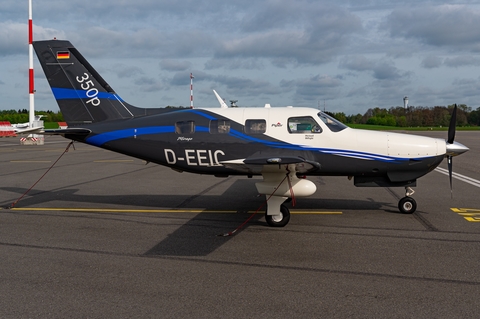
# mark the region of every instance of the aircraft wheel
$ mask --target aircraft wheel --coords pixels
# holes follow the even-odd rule
[[[401,213],[406,214],[411,214],[415,212],[417,206],[416,202],[413,198],[409,197],[405,197],[401,199],[398,204],[398,207]]]
[[[265,214],[265,218],[268,225],[272,227],[283,227],[287,225],[290,219],[290,212],[288,208],[284,205],[283,204],[280,206],[280,210],[281,214],[279,215],[267,215],[267,211]],[[268,211],[268,206],[267,209]]]

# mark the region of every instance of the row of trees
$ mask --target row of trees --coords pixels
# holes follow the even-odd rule
[[[376,108],[370,109],[363,115],[359,114],[346,116],[343,112],[337,113],[329,113],[334,117],[344,123],[349,124],[367,124],[387,126],[410,127],[433,127],[448,126],[453,111],[454,105],[448,105],[450,106],[420,107],[411,106],[406,109],[403,107],[392,107],[388,110],[384,108]],[[457,110],[457,126],[480,126],[480,107],[474,110],[464,104],[460,104]]]
[[[8,121],[13,124],[14,123],[25,123],[29,121],[28,109],[20,109],[18,110],[0,110],[0,121]],[[42,120],[45,122],[63,122],[63,116],[60,111],[56,112],[50,111],[36,111],[34,115],[43,115]]]

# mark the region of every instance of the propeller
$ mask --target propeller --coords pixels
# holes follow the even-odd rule
[[[454,107],[450,121],[449,125],[447,143],[449,144],[453,144],[454,142],[455,135],[456,129],[456,120],[457,104],[455,104]],[[450,155],[447,155],[447,159],[449,178],[450,183],[451,197],[453,198],[452,176],[453,166],[453,157],[450,153]]]

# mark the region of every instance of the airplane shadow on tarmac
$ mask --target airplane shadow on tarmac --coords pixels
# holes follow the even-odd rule
[[[118,209],[155,209],[168,208],[183,209],[200,208],[210,211],[236,211],[236,213],[223,214],[207,212],[198,213],[192,218],[185,222],[166,238],[144,253],[147,256],[206,256],[228,241],[230,237],[222,237],[216,236],[233,230],[239,226],[252,215],[246,212],[253,212],[264,204],[265,196],[259,196],[253,184],[256,180],[239,179],[220,195],[197,194],[193,195],[102,195],[86,195],[76,194],[80,190],[76,188],[67,188],[49,191],[45,190],[33,190],[24,198],[17,203],[14,207],[58,207],[59,202],[65,202],[64,207],[75,208],[92,207],[91,203],[100,203],[104,209],[108,203]],[[385,210],[385,206],[390,207],[393,203],[376,202],[370,199],[360,200],[300,198],[297,202],[296,209],[345,210]],[[263,213],[257,213],[238,233],[252,225],[267,225],[264,219]],[[5,192],[16,193],[19,197],[28,190],[24,188],[12,187],[2,187],[1,190]],[[16,199],[9,202],[4,200],[0,205],[8,208]],[[259,210],[264,211],[264,206]]]

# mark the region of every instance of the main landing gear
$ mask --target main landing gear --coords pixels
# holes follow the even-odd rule
[[[280,214],[273,215],[269,215],[268,212],[268,208],[267,206],[267,211],[265,213],[265,218],[268,225],[272,227],[283,227],[287,225],[290,219],[290,212],[288,208],[284,205],[282,204],[280,207]]]
[[[414,191],[414,190],[409,187],[405,187],[406,192],[406,196],[401,199],[400,200],[398,204],[399,211],[404,214],[413,214],[416,210],[417,205],[415,200],[411,197],[409,196],[413,195]]]
[[[290,211],[283,203],[289,198],[298,197],[304,197],[312,195],[316,191],[316,187],[314,183],[306,179],[301,179],[296,176],[295,164],[288,164],[290,165],[268,166],[264,167],[262,171],[263,181],[255,184],[258,192],[266,196],[267,206],[265,217],[267,224],[272,227],[283,227],[288,224],[290,217]]]

